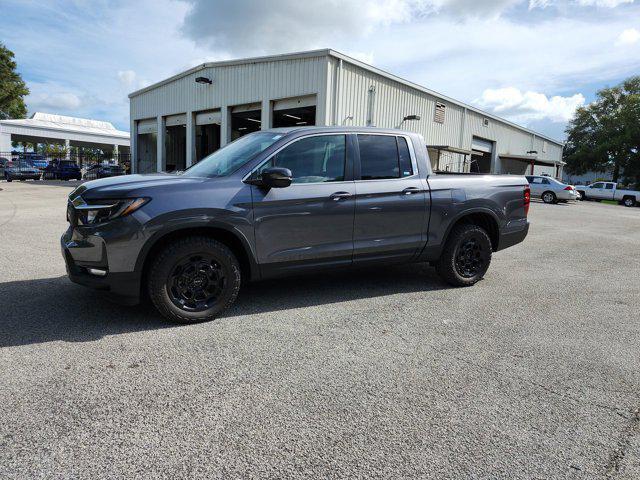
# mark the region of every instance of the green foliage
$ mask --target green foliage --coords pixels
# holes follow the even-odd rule
[[[27,113],[24,97],[30,93],[21,77],[15,70],[17,65],[13,59],[15,54],[0,43],[0,119],[15,118],[24,118]]]
[[[600,90],[594,102],[578,109],[567,127],[568,138],[564,154],[567,172],[574,174],[582,174],[588,171],[611,171],[613,182],[617,182],[622,171],[626,179],[640,180],[640,76],[635,76],[627,79],[617,86]]]

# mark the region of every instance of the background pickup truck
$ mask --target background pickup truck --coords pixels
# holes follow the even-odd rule
[[[264,130],[244,136],[210,155],[181,174],[130,175],[86,182],[71,192],[66,212],[70,225],[60,242],[71,281],[111,292],[127,303],[136,303],[146,294],[162,314],[178,323],[211,320],[235,301],[242,280],[256,280],[329,269],[429,261],[448,284],[467,287],[480,280],[488,269],[493,253],[522,241],[527,236],[530,189],[524,176],[458,175],[436,175],[432,171],[422,136],[396,130],[326,127]]]
[[[620,204],[628,207],[632,207],[636,205],[640,202],[640,191],[621,189],[620,190],[615,182],[597,182],[587,186],[577,186],[575,187],[580,196],[580,200],[594,200],[598,201],[603,200],[611,200],[616,201]]]

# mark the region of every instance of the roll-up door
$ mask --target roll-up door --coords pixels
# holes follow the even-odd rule
[[[175,115],[167,116],[165,119],[165,123],[167,127],[174,126],[182,125],[186,125],[186,114],[177,114],[179,115]]]
[[[491,153],[493,149],[493,142],[482,139],[477,137],[473,137],[472,142],[472,150],[484,152]]]
[[[208,111],[206,112],[201,112],[196,114],[196,125],[200,125],[219,124],[221,123],[221,111]]]
[[[290,109],[296,108],[316,106],[316,95],[310,95],[309,96],[290,98],[278,100],[273,102],[273,109],[274,111]]]
[[[137,134],[146,134],[157,133],[157,119],[153,118],[155,119],[139,120],[138,123]]]

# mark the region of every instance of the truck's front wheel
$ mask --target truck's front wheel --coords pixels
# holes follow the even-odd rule
[[[446,243],[440,258],[435,266],[439,275],[448,283],[455,286],[470,286],[482,279],[490,265],[492,252],[492,247],[490,239],[486,231],[477,225],[471,224],[464,224],[455,226]]]
[[[148,289],[151,300],[160,313],[168,319],[181,323],[194,323],[212,320],[235,301],[240,287],[241,279],[239,264],[234,254],[223,244],[207,237],[194,236],[181,239],[170,244],[156,256],[149,271],[148,277]]]

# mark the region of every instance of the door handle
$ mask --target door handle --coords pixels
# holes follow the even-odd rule
[[[409,188],[405,188],[402,192],[403,194],[408,195],[415,193],[420,193],[421,191],[421,189],[417,187],[407,187]]]
[[[335,201],[339,201],[339,200],[348,198],[352,196],[352,194],[348,192],[340,191],[341,192],[336,192],[332,194],[331,194],[329,198]]]

